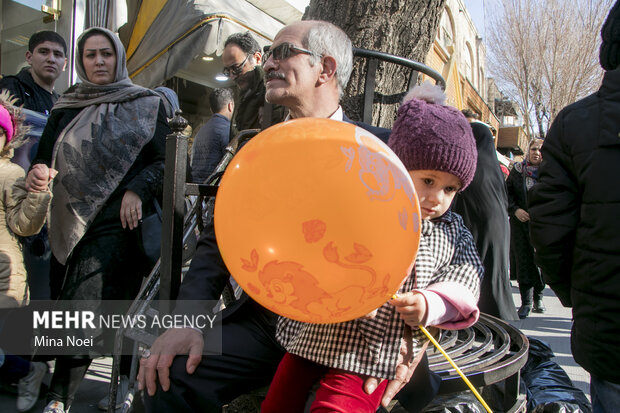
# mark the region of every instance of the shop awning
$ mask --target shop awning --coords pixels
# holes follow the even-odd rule
[[[229,35],[237,32],[250,31],[261,45],[269,44],[277,32],[287,23],[301,18],[301,13],[285,1],[268,2],[239,0],[143,0],[128,2],[128,23],[119,30],[119,34],[126,48],[128,59],[127,65],[129,73],[135,83],[147,87],[153,87],[176,75],[212,87],[221,86],[215,79],[215,75],[221,71],[222,65],[220,58],[224,42]],[[271,10],[265,11],[260,8],[262,2],[264,7],[270,6]]]

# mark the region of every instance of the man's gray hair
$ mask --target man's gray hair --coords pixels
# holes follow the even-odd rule
[[[318,54],[317,56],[311,56],[311,65],[317,64],[320,59],[318,55],[334,57],[336,63],[336,74],[338,83],[339,95],[342,97],[352,71],[353,61],[352,44],[348,36],[343,30],[331,23],[323,21],[315,21],[308,31],[303,42],[304,47]]]

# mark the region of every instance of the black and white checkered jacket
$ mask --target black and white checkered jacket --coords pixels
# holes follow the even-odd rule
[[[386,303],[378,309],[377,315],[372,319],[360,319],[334,324],[313,324],[296,321],[281,317],[278,323],[276,337],[288,352],[325,366],[349,371],[358,374],[389,379],[393,380],[405,324],[393,306]],[[407,279],[399,291],[403,293],[418,289],[426,289],[429,285],[441,282],[459,283],[473,295],[477,302],[483,269],[472,235],[464,225],[460,216],[449,211],[440,218],[432,221],[424,220],[422,226],[422,235],[413,273]],[[427,339],[420,330],[412,329],[414,355],[418,353]]]

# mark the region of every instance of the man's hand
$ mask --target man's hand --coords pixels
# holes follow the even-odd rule
[[[175,329],[169,329],[156,339],[150,349],[150,356],[147,358],[141,358],[138,376],[138,385],[140,390],[146,388],[149,395],[152,396],[156,393],[156,381],[158,377],[163,390],[168,392],[170,385],[169,370],[175,356],[184,354],[188,355],[186,370],[189,375],[194,372],[201,360],[204,343],[202,335],[196,330],[189,328],[177,328]]]
[[[40,192],[47,191],[48,189],[49,182],[57,175],[58,171],[52,168],[48,168],[46,164],[35,164],[31,169],[28,174],[26,178],[25,184],[27,192]]]
[[[412,342],[411,329],[405,328],[404,338],[401,341],[401,346],[398,360],[396,368],[396,377],[389,381],[386,388],[381,401],[381,405],[387,409],[389,404],[399,391],[410,381],[415,369],[421,360],[429,343],[426,342],[416,357],[412,361]],[[377,387],[384,379],[370,377],[364,381],[364,391],[368,394],[372,394]]]
[[[517,219],[522,222],[528,222],[530,219],[529,213],[526,211],[520,208],[518,208],[515,212],[514,214]]]
[[[411,327],[417,328],[418,325],[422,324],[425,319],[427,311],[427,305],[426,300],[423,295],[417,292],[407,292],[389,301],[390,304],[394,306],[396,310],[400,315],[404,322]]]

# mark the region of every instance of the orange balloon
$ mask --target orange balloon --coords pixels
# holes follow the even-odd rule
[[[278,124],[263,131],[246,144],[232,160],[225,172],[215,202],[215,233],[224,262],[239,285],[255,300],[273,312],[295,320],[316,323],[336,323],[358,318],[379,307],[393,296],[412,269],[420,238],[420,209],[411,178],[400,160],[383,142],[369,132],[352,124],[326,119],[304,118]]]

